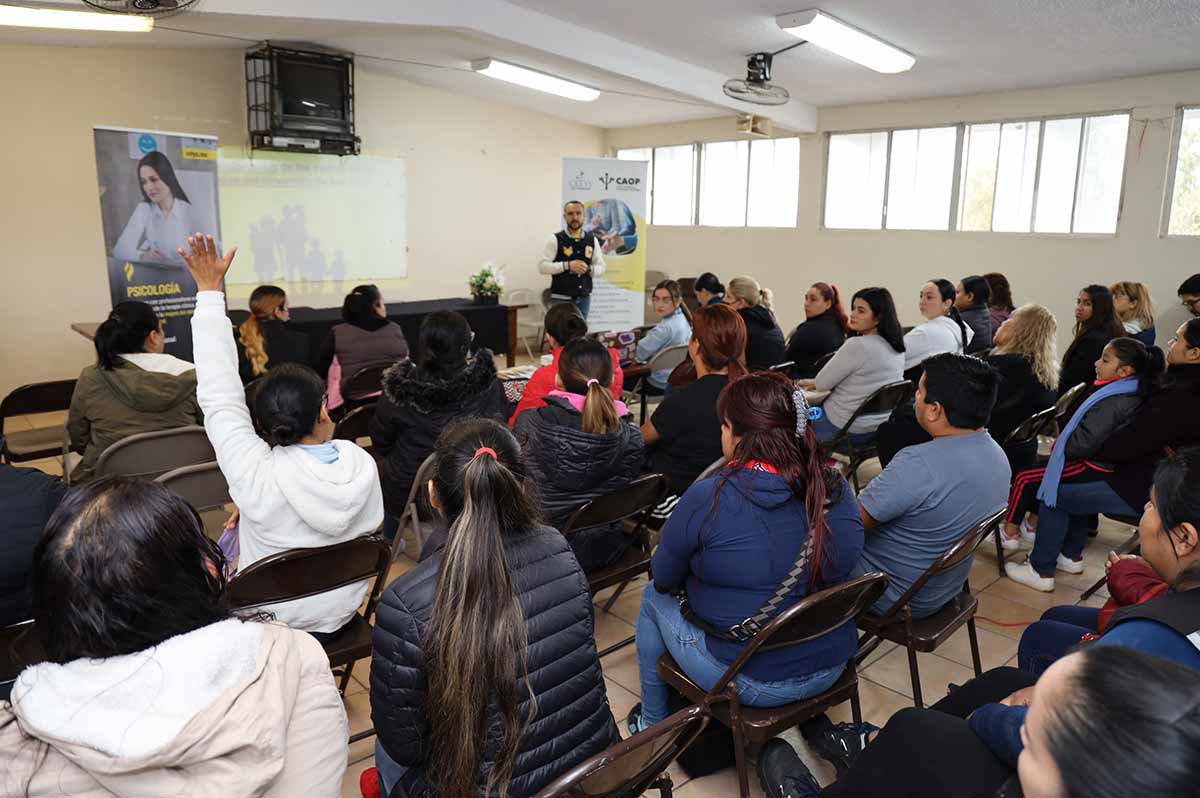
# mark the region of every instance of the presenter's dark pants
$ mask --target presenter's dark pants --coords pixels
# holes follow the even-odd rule
[[[587,320],[590,309],[591,299],[590,294],[583,296],[567,299],[552,295],[549,300],[551,305],[566,302],[571,302],[578,307],[583,318]]]

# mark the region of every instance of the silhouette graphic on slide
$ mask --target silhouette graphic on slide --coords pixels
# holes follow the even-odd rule
[[[334,259],[331,268],[331,278],[339,284],[344,282],[347,270],[344,252],[339,248],[335,253]]]
[[[324,280],[327,267],[326,257],[322,251],[319,240],[314,238],[309,246],[306,261],[306,267],[304,270],[304,276],[306,280],[318,281]]]
[[[256,273],[260,284],[267,284],[275,280],[277,272],[276,245],[276,221],[271,215],[264,215],[258,224],[251,223],[249,229],[249,237],[253,261],[253,267]]]

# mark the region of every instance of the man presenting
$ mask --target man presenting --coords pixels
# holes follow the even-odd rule
[[[583,230],[584,208],[582,202],[570,201],[564,206],[563,215],[565,229],[553,235],[546,243],[539,265],[540,273],[552,276],[550,303],[573,302],[586,320],[590,306],[590,299],[593,286],[593,277],[602,276],[606,268],[602,252],[596,236]]]

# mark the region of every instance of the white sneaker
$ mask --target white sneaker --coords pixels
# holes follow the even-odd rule
[[[1031,525],[1027,515],[1022,521],[1020,525],[1020,537],[1028,544],[1033,545],[1036,541],[1036,528]]]
[[[1012,551],[1019,550],[1022,544],[1022,540],[1020,536],[1010,538],[1001,531],[1000,533],[1001,548],[1005,551]]]
[[[1027,559],[1019,564],[1010,562],[1005,564],[1006,575],[1012,580],[1042,592],[1054,592],[1055,584],[1053,577],[1043,577],[1039,575]]]
[[[1078,574],[1082,573],[1084,569],[1084,565],[1082,560],[1078,561],[1072,560],[1059,554],[1057,560],[1056,569],[1069,574]]]

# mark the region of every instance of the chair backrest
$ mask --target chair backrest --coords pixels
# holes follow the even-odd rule
[[[836,354],[837,349],[822,356],[815,361],[813,369],[814,373],[818,373]]]
[[[270,556],[256,562],[238,573],[228,584],[228,599],[231,609],[238,610],[313,596],[377,576],[365,614],[368,618],[380,593],[391,561],[391,547],[380,537],[368,536],[324,547],[293,549]]]
[[[909,400],[915,394],[915,388],[912,382],[905,380],[900,380],[883,385],[871,394],[855,411],[839,433],[827,446],[835,449],[841,442],[849,438],[851,427],[862,415],[881,413],[889,413]]]
[[[670,716],[659,723],[614,745],[570,770],[540,791],[535,798],[633,798],[642,796],[668,767],[693,743],[709,722],[710,717],[705,706],[693,705]]]
[[[723,456],[716,460],[702,471],[697,477],[695,481],[696,482],[703,480],[715,474],[723,467],[727,464],[728,460]]]
[[[369,429],[377,404],[373,402],[353,409],[337,422],[333,435],[334,439],[352,441],[356,441],[360,438],[369,436]]]
[[[421,524],[419,509],[422,495],[427,496],[426,485],[432,479],[436,460],[436,453],[431,453],[422,462],[418,468],[406,499],[404,512],[406,516],[411,508],[412,521],[417,537],[418,544],[423,544],[424,540],[420,530],[415,528]],[[399,557],[404,548],[403,531],[403,525],[397,532],[393,542],[391,556],[393,560]],[[402,515],[401,524],[405,519]]]
[[[197,465],[185,466],[162,474],[155,481],[161,483],[174,493],[183,498],[199,512],[203,512],[219,508],[231,503],[227,482],[217,463],[214,461]]]
[[[1057,414],[1056,408],[1052,406],[1032,415],[1011,431],[1002,445],[1007,446],[1014,444],[1026,443],[1037,438],[1054,420]]]
[[[719,696],[758,650],[771,650],[809,641],[825,635],[862,615],[883,595],[890,579],[882,572],[873,572],[807,596],[774,617],[753,636],[741,653],[710,692],[710,696]]]
[[[382,361],[365,366],[343,381],[341,388],[343,397],[347,401],[360,401],[380,392],[382,388],[383,372],[395,364],[395,361]]]
[[[796,365],[795,361],[790,360],[770,366],[766,369],[771,372],[778,372],[790,376]]]
[[[44,661],[45,657],[43,646],[35,628],[33,620],[28,620],[20,623],[0,628],[0,685],[11,684],[25,667]]]
[[[617,490],[591,500],[575,511],[564,525],[562,532],[568,539],[574,531],[615,523],[633,517],[654,507],[665,498],[668,486],[667,476],[660,474],[650,474],[642,477]]]
[[[991,514],[973,526],[944,553],[928,567],[925,571],[880,619],[880,624],[884,625],[899,617],[906,609],[914,597],[919,594],[929,580],[935,576],[950,570],[965,562],[985,539],[1003,522],[1007,514],[1007,507]]]
[[[28,384],[18,387],[12,391],[0,401],[0,433],[3,433],[3,422],[5,418],[14,416],[66,410],[70,408],[71,402],[77,379],[69,379]]]
[[[669,369],[673,369],[684,361],[688,356],[688,344],[679,344],[662,349],[648,361],[648,367],[653,371],[657,371]]]
[[[101,476],[123,476],[153,478],[181,467],[215,461],[216,455],[203,427],[193,425],[179,428],[142,433],[127,437],[110,446],[101,454],[96,467],[96,473]]]
[[[1072,387],[1060,396],[1055,405],[1055,418],[1060,420],[1067,414],[1075,400],[1082,391],[1086,389],[1088,383],[1080,383]]]

